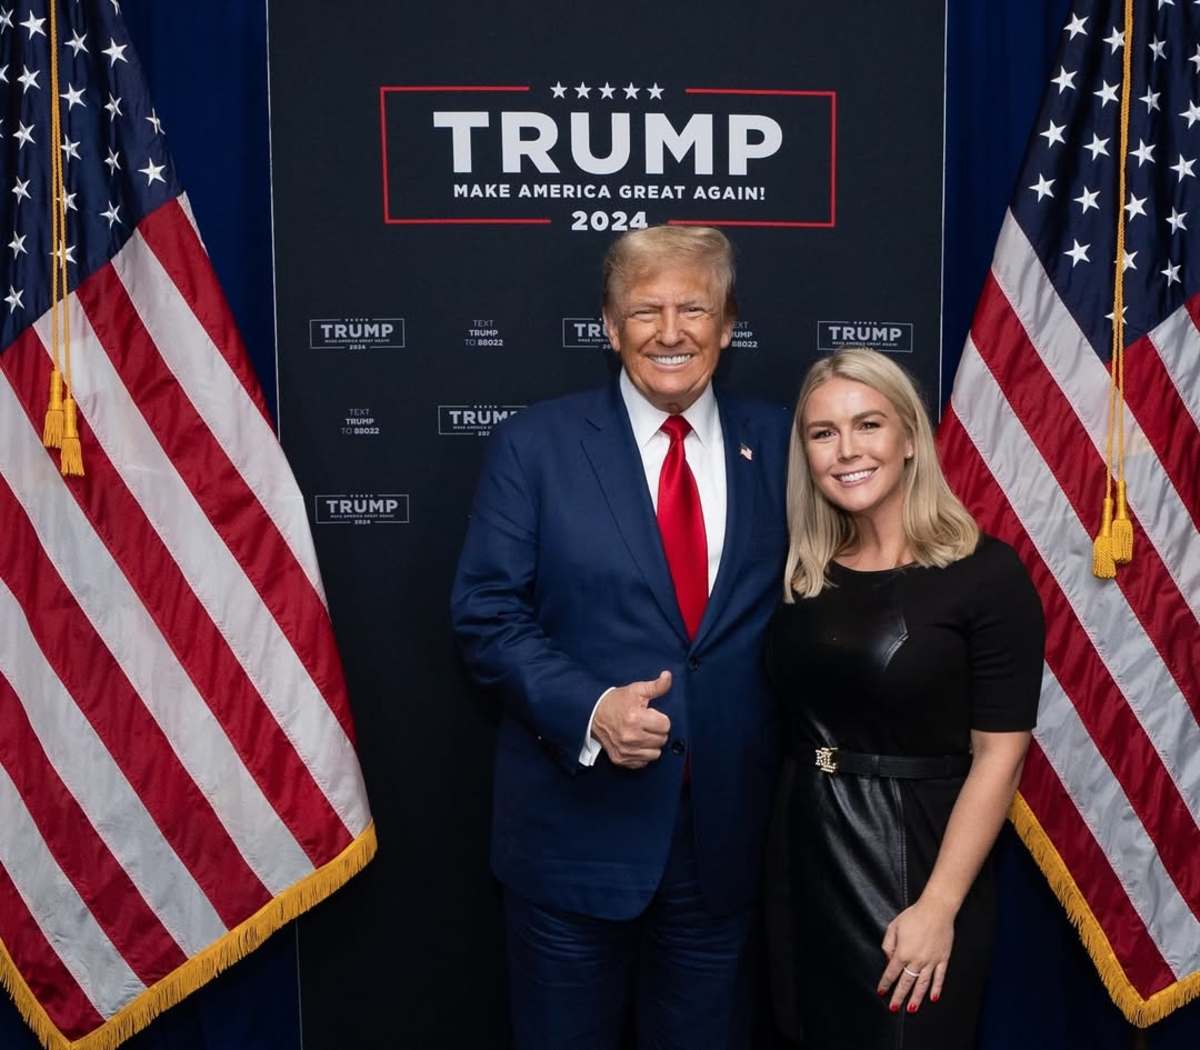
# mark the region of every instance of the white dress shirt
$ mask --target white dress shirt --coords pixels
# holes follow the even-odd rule
[[[681,414],[693,428],[684,438],[684,455],[696,482],[705,526],[708,560],[708,590],[710,595],[716,578],[725,539],[727,497],[725,450],[718,406],[710,382],[694,403]],[[636,445],[639,451],[651,500],[657,513],[659,477],[670,443],[669,437],[660,429],[669,414],[651,404],[622,370],[619,381],[620,392],[630,420]],[[589,718],[588,731],[578,760],[585,766],[593,765],[602,747],[591,734],[592,722]],[[596,706],[615,687],[611,687],[598,698]]]

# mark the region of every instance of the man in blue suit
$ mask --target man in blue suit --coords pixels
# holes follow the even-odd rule
[[[609,339],[622,360],[621,377],[606,388],[536,404],[496,429],[490,443],[453,589],[452,618],[466,660],[479,684],[497,690],[505,702],[496,756],[492,864],[504,887],[515,1044],[518,1050],[615,1050],[631,994],[635,999],[639,1047],[703,1050],[744,1046],[748,1024],[742,968],[759,888],[763,843],[777,764],[776,714],[762,673],[763,630],[780,593],[786,538],[784,489],[789,423],[787,410],[714,392],[711,379],[735,320],[732,249],[714,228],[658,227],[623,235],[604,260],[604,318]]]

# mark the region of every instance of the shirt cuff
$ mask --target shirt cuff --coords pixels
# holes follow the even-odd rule
[[[589,767],[593,766],[602,749],[600,744],[592,735],[592,724],[600,702],[617,687],[610,687],[601,694],[593,708],[588,724],[584,742],[579,755],[579,763],[584,766]]]

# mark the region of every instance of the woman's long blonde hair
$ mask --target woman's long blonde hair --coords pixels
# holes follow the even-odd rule
[[[840,350],[816,362],[807,373],[799,393],[791,434],[788,472],[787,503],[790,543],[784,576],[784,602],[793,603],[795,596],[814,597],[826,586],[829,562],[840,552],[855,545],[858,533],[852,516],[829,502],[813,482],[805,449],[803,415],[809,397],[818,386],[835,376],[865,384],[889,399],[912,443],[913,456],[906,461],[900,483],[903,488],[903,527],[913,559],[918,565],[943,567],[973,552],[980,536],[977,523],[949,487],[939,466],[930,422],[912,380],[903,369],[882,353],[862,348]]]

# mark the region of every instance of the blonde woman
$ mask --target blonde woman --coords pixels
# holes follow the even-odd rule
[[[1040,602],[1014,550],[981,532],[941,475],[928,418],[910,379],[892,360],[874,351],[851,348],[815,363],[801,386],[791,439],[788,486],[789,544],[783,600],[768,631],[768,669],[784,708],[790,762],[781,790],[781,864],[772,877],[785,883],[793,910],[773,931],[795,965],[788,978],[808,1050],[963,1050],[972,1046],[992,939],[993,891],[987,859],[1015,791],[1035,718],[1042,664],[1043,626]]]

